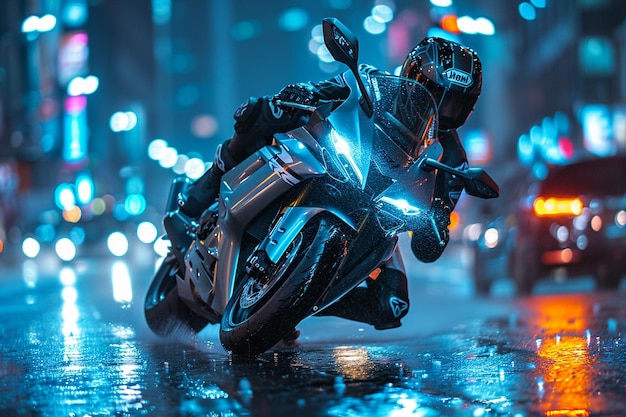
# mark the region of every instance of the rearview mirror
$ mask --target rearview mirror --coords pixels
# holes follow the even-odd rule
[[[335,60],[346,64],[350,69],[354,75],[358,84],[361,95],[360,105],[370,119],[373,113],[373,105],[358,70],[358,40],[352,32],[336,18],[323,18],[322,25],[325,45]]]
[[[485,199],[495,198],[499,196],[499,187],[495,181],[481,168],[470,168],[466,171],[467,177],[463,178],[465,190],[469,195]]]
[[[426,157],[420,161],[420,167],[427,170],[438,169],[442,170],[451,174],[463,181],[465,191],[470,195],[481,198],[486,199],[499,197],[499,188],[497,184],[484,169],[480,168],[458,169],[449,166],[434,159]]]
[[[358,68],[358,40],[352,32],[336,18],[324,18],[322,24],[325,44],[331,54],[336,61],[341,62],[345,64],[355,72]]]

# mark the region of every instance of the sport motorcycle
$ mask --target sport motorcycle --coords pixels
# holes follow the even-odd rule
[[[433,220],[429,213],[433,200],[436,173],[442,170],[463,181],[465,193],[481,198],[497,198],[500,189],[482,168],[457,169],[441,163],[442,147],[436,135],[438,119],[436,104],[431,94],[416,80],[375,72],[366,77],[358,71],[358,40],[341,22],[331,17],[322,21],[325,44],[334,58],[349,68],[343,75],[351,95],[342,103],[320,102],[313,106],[283,101],[275,103],[283,108],[309,111],[310,115],[305,125],[282,134],[275,134],[271,145],[262,148],[222,176],[218,199],[197,219],[187,217],[178,208],[177,199],[192,182],[184,177],[172,181],[163,222],[170,249],[154,276],[146,296],[144,308],[147,325],[158,335],[167,336],[182,325],[197,333],[209,324],[220,324],[220,343],[233,355],[258,355],[270,349],[291,333],[303,319],[320,313],[360,284],[394,252],[400,234],[418,229]]]

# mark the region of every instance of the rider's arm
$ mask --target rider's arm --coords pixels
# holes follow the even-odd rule
[[[234,115],[235,123],[234,127],[235,135],[230,146],[232,152],[237,155],[248,155],[270,142],[273,134],[286,132],[304,124],[310,114],[307,110],[303,110],[277,105],[277,100],[305,105],[315,106],[321,101],[331,101],[339,104],[349,96],[350,91],[344,79],[344,74],[340,74],[324,81],[289,84],[274,96],[251,97],[239,106]],[[358,68],[364,75],[379,71],[373,66],[363,64]]]
[[[439,258],[447,246],[449,239],[450,212],[454,209],[463,189],[463,183],[449,174],[439,170],[436,180],[435,197],[428,220],[419,229],[412,231],[411,248],[415,256],[423,262],[433,262]],[[444,149],[442,162],[452,167],[467,168],[467,157],[456,131],[450,131],[441,134],[440,141]]]
[[[443,156],[441,162],[449,166],[460,169],[464,169],[468,168],[467,156],[460,139],[455,129],[454,131],[440,132],[439,140],[443,148]],[[451,174],[440,171],[437,180],[435,191],[435,198],[439,198],[453,211],[464,187],[463,182],[458,179],[453,177]]]
[[[235,122],[234,127],[235,133],[229,145],[229,149],[236,159],[241,160],[267,144],[271,143],[272,137],[275,133],[283,133],[303,125],[311,112],[276,105],[276,99],[283,101],[315,106],[321,100],[341,101],[348,97],[349,92],[342,75],[338,75],[325,81],[293,84],[288,85],[274,96],[251,97],[240,105],[234,115]]]
[[[302,125],[306,121],[298,114],[293,114],[284,110],[275,104],[272,96],[262,96],[258,97],[251,97],[241,104],[234,113],[234,118],[235,122],[234,127],[235,133],[228,146],[230,151],[236,159],[242,160],[264,146],[270,144],[275,133],[281,133],[286,132]]]

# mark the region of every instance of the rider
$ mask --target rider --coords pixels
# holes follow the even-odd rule
[[[252,97],[242,103],[235,113],[234,136],[217,147],[214,164],[179,197],[179,205],[182,212],[192,217],[198,217],[217,197],[222,175],[260,148],[271,143],[273,134],[286,132],[304,124],[310,112],[277,106],[276,100],[314,105],[320,100],[332,100],[339,104],[348,97],[349,91],[342,74],[318,83],[289,84],[275,96]],[[463,125],[473,109],[481,91],[482,81],[481,61],[475,51],[452,41],[436,37],[428,37],[421,41],[407,56],[401,69],[400,75],[420,82],[431,92],[438,106],[439,120],[438,136],[443,149],[442,162],[455,168],[467,168],[467,159],[456,129]],[[366,279],[367,286],[357,287],[336,303],[325,309],[321,314],[338,316],[371,324],[377,329],[395,328],[401,325],[400,319],[407,314],[409,305],[407,279],[401,258],[397,251]],[[429,222],[411,234],[411,250],[421,262],[432,262],[438,259],[448,243],[450,216],[463,190],[463,184],[451,175],[440,170],[436,178],[435,197],[431,210],[434,222]],[[366,78],[378,69],[362,64],[358,70]]]

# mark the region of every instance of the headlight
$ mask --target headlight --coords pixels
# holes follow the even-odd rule
[[[415,216],[420,215],[421,211],[419,207],[416,207],[410,204],[407,200],[403,199],[395,199],[388,197],[383,197],[379,200],[388,203],[392,205],[401,211],[404,215],[409,216]]]

